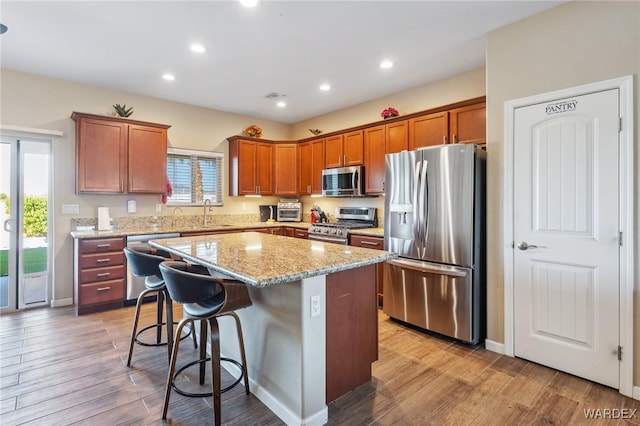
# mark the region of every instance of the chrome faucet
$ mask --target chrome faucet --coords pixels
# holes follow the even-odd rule
[[[171,223],[172,227],[175,227],[176,225],[177,219],[175,216],[177,210],[180,210],[182,213],[182,211],[181,207],[177,206],[179,207],[174,207],[171,217]]]
[[[203,225],[206,226],[207,224],[207,205],[209,212],[212,208],[211,204],[211,200],[209,199],[205,199],[204,201],[203,208],[204,206],[203,219]]]

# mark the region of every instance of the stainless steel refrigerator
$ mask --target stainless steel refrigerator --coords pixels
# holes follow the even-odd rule
[[[462,144],[450,144],[385,155],[385,250],[397,253],[400,257],[384,265],[384,282],[383,311],[392,318],[466,342],[475,344],[484,339],[486,294],[485,249],[485,186],[486,152],[476,145]]]

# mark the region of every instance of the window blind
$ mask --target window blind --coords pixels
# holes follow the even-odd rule
[[[178,204],[201,204],[208,198],[212,205],[222,206],[223,202],[223,154],[221,153],[175,149],[169,149],[167,156],[167,175],[172,186],[172,196],[168,198],[168,203],[173,205]]]

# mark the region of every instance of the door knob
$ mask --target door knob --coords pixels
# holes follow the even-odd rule
[[[539,247],[535,245],[531,245],[526,242],[523,241],[517,245],[517,248],[524,251],[524,250],[528,250],[530,248],[537,248]]]

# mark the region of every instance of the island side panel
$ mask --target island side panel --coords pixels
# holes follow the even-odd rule
[[[327,326],[326,403],[330,402],[358,386],[371,381],[371,364],[378,359],[378,332],[377,309],[376,264],[327,275],[326,287],[327,311]]]
[[[328,411],[325,401],[325,302],[325,275],[259,288],[247,285],[253,305],[236,312],[241,319],[247,356],[251,392],[287,424],[323,425],[327,421]],[[240,359],[237,347],[237,338],[230,318],[220,318],[221,354],[235,359]],[[322,308],[319,316],[311,317],[310,307],[312,295],[320,295]],[[238,376],[239,371],[230,371],[233,375]],[[226,362],[223,367],[230,368]]]

